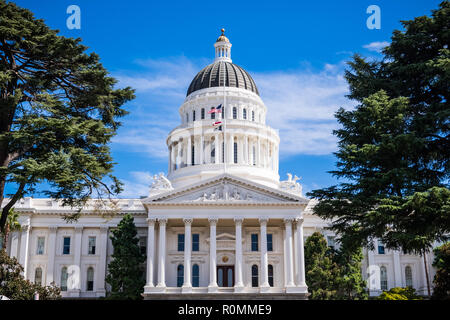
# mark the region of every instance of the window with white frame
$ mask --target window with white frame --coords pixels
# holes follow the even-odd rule
[[[378,254],[385,254],[385,248],[383,242],[380,240],[378,240]]]
[[[71,238],[69,237],[63,237],[63,254],[65,255],[69,255],[70,253],[70,242]]]
[[[45,237],[42,236],[37,238],[37,242],[36,255],[43,255],[44,253],[45,241]]]
[[[87,285],[86,290],[89,291],[93,291],[94,285],[94,269],[91,267],[90,266],[87,270]]]
[[[380,286],[381,290],[385,291],[388,290],[388,285],[387,270],[385,266],[381,266],[380,269]]]
[[[42,283],[42,269],[41,267],[37,267],[35,270],[35,284],[41,285]]]
[[[412,270],[410,266],[406,266],[405,269],[405,281],[406,287],[413,287],[413,283]]]
[[[91,255],[95,255],[96,251],[96,237],[94,236],[90,236],[88,239],[88,254]]]

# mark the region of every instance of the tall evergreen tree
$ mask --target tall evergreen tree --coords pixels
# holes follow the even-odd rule
[[[314,211],[317,215],[332,221],[332,227],[338,234],[351,236],[353,241],[373,248],[373,238],[380,238],[389,249],[401,249],[406,252],[423,254],[424,259],[435,241],[445,240],[450,230],[449,190],[450,166],[449,86],[450,80],[450,51],[448,47],[450,40],[450,1],[445,1],[430,15],[416,18],[410,21],[403,21],[404,31],[394,30],[390,46],[384,48],[384,60],[370,62],[357,55],[353,58],[345,75],[350,87],[350,98],[360,102],[354,111],[340,109],[335,115],[342,128],[333,132],[338,138],[337,169],[330,172],[341,181],[337,186],[316,190],[307,194],[320,200]]]
[[[338,269],[332,258],[332,254],[328,247],[325,239],[321,233],[315,232],[309,237],[307,239],[305,243],[305,268],[306,282],[310,295],[309,299],[316,300],[328,300],[336,298],[336,281],[339,274]]]
[[[337,292],[337,299],[352,300],[363,300],[368,298],[366,287],[367,282],[363,279],[362,272],[362,266],[363,254],[362,247],[353,242],[351,238],[344,238],[339,240],[340,244],[341,244],[335,255],[335,261],[339,268],[339,276],[336,280]]]
[[[111,291],[108,298],[115,299],[129,299],[134,300],[141,299],[143,290],[145,284],[145,280],[142,276],[141,269],[141,264],[146,261],[146,257],[141,253],[139,245],[139,240],[137,236],[137,230],[134,223],[134,219],[130,214],[126,214],[118,225],[117,229],[113,230],[111,238],[114,250],[111,261],[108,266],[108,274],[106,278],[106,282],[111,285]]]
[[[432,299],[443,299],[450,300],[450,242],[448,242],[434,249],[435,257],[433,265],[437,270],[433,281],[434,285],[433,295]]]
[[[0,228],[3,232],[9,211],[22,196],[34,193],[36,184],[46,182],[50,187],[45,193],[50,197],[63,200],[64,205],[82,205],[92,194],[109,195],[119,193],[122,185],[112,174],[113,164],[108,144],[120,125],[119,118],[128,113],[120,107],[134,97],[133,90],[128,87],[123,89],[115,88],[116,80],[110,76],[100,62],[99,56],[94,53],[86,53],[87,48],[80,43],[81,39],[68,38],[58,35],[58,30],[52,30],[40,19],[36,19],[30,11],[19,7],[10,1],[0,0],[0,207],[7,195],[9,200],[3,207],[0,217]],[[4,195],[7,182],[18,186],[14,194]],[[105,176],[111,183],[105,183]]]

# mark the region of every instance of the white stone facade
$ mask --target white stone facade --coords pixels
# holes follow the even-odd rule
[[[147,261],[141,268],[146,281],[144,296],[151,299],[167,295],[177,296],[208,295],[220,298],[220,295],[253,296],[274,295],[299,298],[307,298],[303,249],[305,239],[315,231],[321,231],[333,246],[333,234],[326,230],[327,223],[311,213],[314,200],[304,199],[297,176],[281,181],[278,173],[279,159],[279,133],[265,124],[267,109],[258,94],[252,91],[231,86],[198,89],[188,95],[179,109],[181,124],[170,132],[166,141],[169,153],[167,178],[162,174],[155,176],[148,197],[143,199],[116,199],[103,206],[97,199],[90,201],[75,224],[64,223],[62,216],[73,211],[50,199],[23,198],[13,207],[21,213],[20,219],[23,229],[10,235],[7,250],[11,256],[17,257],[25,269],[25,278],[44,284],[54,282],[65,290],[61,293],[66,297],[103,297],[108,289],[105,278],[113,249],[109,238],[111,229],[116,227],[124,213],[132,213],[138,230],[142,251],[146,253]],[[421,293],[426,295],[426,282],[422,258],[388,250],[382,252],[366,250],[362,275],[367,276],[370,265],[375,272],[371,277],[371,295],[380,294],[380,288],[411,285]],[[231,43],[222,35],[215,44],[216,63],[231,63]],[[214,120],[208,111],[221,104],[225,112],[214,114]],[[431,280],[434,274],[431,255],[428,259]],[[211,125],[214,121],[222,121],[222,131]]]

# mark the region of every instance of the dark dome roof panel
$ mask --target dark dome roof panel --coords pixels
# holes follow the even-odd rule
[[[190,85],[187,92],[187,96],[196,91],[207,88],[224,86],[224,78],[226,87],[234,87],[248,90],[253,92],[259,96],[259,93],[255,83],[250,74],[240,67],[230,62],[224,61],[219,61],[205,67],[195,76]]]

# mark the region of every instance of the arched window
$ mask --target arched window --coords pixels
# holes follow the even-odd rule
[[[233,109],[233,119],[237,119],[237,108],[235,107],[233,107],[232,111]]]
[[[256,112],[252,111],[252,120],[254,123],[255,119],[255,113]]]
[[[387,270],[385,266],[381,266],[383,267],[380,267],[380,286],[381,290],[385,290],[384,291],[388,290],[388,283],[387,274]]]
[[[405,269],[405,282],[407,287],[413,287],[412,270],[410,266],[406,266]]]
[[[192,286],[195,287],[199,287],[199,266],[196,264],[195,263],[192,267]]]
[[[258,287],[258,267],[255,263],[255,265],[252,265],[251,273],[252,279],[252,287]]]
[[[238,162],[238,146],[237,142],[234,142],[234,152],[233,150],[234,156],[234,163],[237,164]]]
[[[177,287],[182,287],[182,286],[184,282],[184,267],[181,263],[177,268]]]
[[[212,112],[211,115],[211,119],[215,119],[215,112]],[[213,108],[215,107],[211,107],[211,110],[215,109]]]
[[[268,281],[270,286],[273,287],[274,285],[274,278],[273,265],[269,264],[268,267]]]
[[[247,118],[247,111],[244,107],[243,112],[243,119],[246,120]]]
[[[192,120],[195,121],[196,119],[196,113],[194,109],[193,111],[193,115]]]
[[[90,266],[87,270],[87,291],[93,291],[94,283],[94,269],[91,267]]]
[[[203,107],[201,110],[201,118],[202,120],[205,119],[205,110]]]
[[[37,267],[35,270],[35,284],[41,285],[42,283],[42,271],[41,267]]]
[[[63,267],[61,271],[61,280],[60,285],[61,291],[67,291],[67,282],[68,276],[67,267]]]

